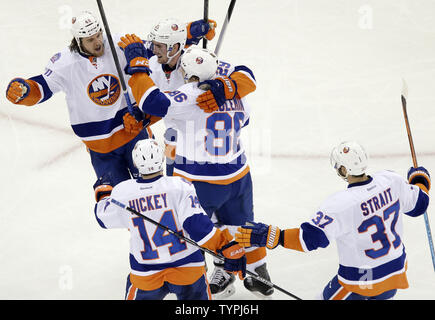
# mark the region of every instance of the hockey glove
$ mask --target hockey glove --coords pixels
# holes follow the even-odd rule
[[[7,99],[13,103],[23,105],[30,106],[34,105],[40,101],[41,97],[41,93],[38,86],[36,82],[32,80],[26,80],[22,78],[16,78],[11,80],[7,87],[6,94]]]
[[[123,117],[123,122],[125,129],[126,132],[130,134],[138,134],[143,128],[148,126],[150,123],[150,117],[145,117],[145,114],[137,107],[133,106],[132,110],[133,114],[126,112]]]
[[[281,230],[277,227],[271,226],[261,223],[257,223],[251,222],[244,226],[238,228],[238,233],[235,234],[235,241],[239,243],[243,247],[263,247],[265,246],[270,249],[277,247],[280,242],[280,236]]]
[[[237,87],[236,82],[226,76],[222,76],[213,80],[207,80],[202,82],[198,84],[199,87],[205,84],[209,85],[210,89],[204,93],[198,96],[197,101],[198,106],[206,112],[210,112],[217,111],[219,107],[225,104],[226,100],[231,100],[236,96],[237,92]]]
[[[242,247],[234,241],[232,241],[226,245],[221,248],[217,250],[218,253],[223,255],[225,259],[224,260],[224,265],[223,267],[226,272],[231,273],[238,275],[241,280],[245,279],[246,273],[246,258],[244,248]]]
[[[93,186],[95,194],[95,200],[98,202],[104,198],[110,196],[111,192],[112,192],[113,188],[110,176],[110,174],[104,174],[103,176],[99,177]]]
[[[215,36],[215,29],[217,25],[216,21],[209,19],[207,23],[204,19],[188,23],[187,28],[187,37],[186,46],[197,45],[201,39],[205,37],[208,40],[212,40]]]
[[[431,187],[431,180],[430,175],[427,169],[421,166],[416,168],[412,167],[408,170],[407,177],[410,184],[416,185],[423,189],[424,191],[429,192],[429,191]]]
[[[126,73],[131,75],[137,72],[144,72],[148,74],[148,75],[152,72],[149,68],[149,62],[147,58],[147,51],[142,40],[134,34],[127,34],[123,37],[121,37],[121,40],[118,44],[124,52],[127,61],[127,65],[124,70]]]

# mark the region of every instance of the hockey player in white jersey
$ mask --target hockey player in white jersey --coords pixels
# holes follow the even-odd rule
[[[94,187],[96,199],[95,214],[100,226],[104,228],[124,228],[130,230],[130,260],[131,272],[128,277],[125,298],[128,300],[163,299],[170,293],[175,294],[179,300],[206,300],[211,298],[206,275],[204,256],[199,249],[138,216],[112,203],[112,199],[125,204],[153,220],[195,241],[201,246],[222,254],[226,271],[236,273],[243,279],[246,272],[246,259],[243,248],[233,241],[229,231],[217,229],[200,206],[194,187],[191,182],[179,177],[163,176],[163,167],[164,159],[163,150],[153,138],[137,141],[132,153],[134,163],[140,173],[140,178],[123,181],[113,188],[110,182],[103,177],[97,181]]]
[[[148,35],[148,40],[151,44],[151,49],[154,55],[149,60],[149,67],[151,71],[150,77],[158,88],[163,92],[171,92],[176,90],[184,84],[184,79],[180,69],[180,61],[186,47],[198,44],[198,40],[203,37],[208,40],[212,40],[214,38],[217,25],[215,21],[210,19],[205,24],[205,21],[196,21],[191,23],[186,26],[176,19],[170,18],[161,20],[152,27]],[[210,90],[198,99],[198,106],[206,112],[214,111],[227,100],[231,100],[237,93],[241,98],[255,90],[255,80],[250,70],[246,67],[241,65],[237,66],[233,66],[221,61],[219,66],[222,78],[227,78],[228,83],[233,83],[233,92],[225,92],[223,83],[219,80],[214,80],[215,84]],[[173,171],[173,161],[175,160],[176,132],[169,119],[165,117],[163,120],[166,126],[165,139],[166,168],[167,174],[171,175]]]
[[[6,91],[6,96],[9,101],[19,106],[34,106],[45,102],[58,92],[65,92],[71,126],[74,132],[84,143],[89,151],[91,162],[98,178],[110,171],[114,184],[137,175],[137,170],[133,165],[131,157],[131,151],[137,140],[147,138],[153,134],[147,126],[149,119],[142,119],[138,121],[128,112],[126,99],[122,93],[120,81],[107,38],[104,34],[99,20],[93,13],[86,11],[73,18],[71,31],[73,36],[70,46],[55,54],[49,61],[44,73],[28,79],[16,78],[11,80]],[[126,66],[127,62],[120,48],[116,48],[121,67]],[[144,49],[144,54],[149,55],[153,53]],[[130,75],[125,72],[124,76],[127,81]],[[119,41],[120,36],[114,36],[114,41]],[[129,93],[130,100],[134,102],[133,96]],[[201,37],[199,31],[196,36]],[[138,65],[136,69],[142,67]]]
[[[165,93],[158,89],[150,76],[143,72],[136,73],[131,77],[129,84],[139,107],[144,113],[164,117],[171,121],[172,125],[177,131],[177,145],[174,166],[174,175],[181,176],[193,182],[201,205],[211,218],[214,213],[219,224],[232,227],[243,225],[247,221],[253,220],[252,182],[246,156],[240,138],[241,129],[249,122],[249,108],[246,98],[237,96],[221,105],[217,111],[209,113],[197,107],[197,98],[206,92],[198,87],[200,81],[209,87],[222,80],[235,90],[231,81],[227,77],[220,78],[220,72],[226,74],[233,66],[219,61],[213,53],[197,47],[191,47],[181,56],[180,69],[187,84],[174,91]],[[221,266],[215,261],[216,266],[210,285],[212,293],[228,295],[234,293],[233,283],[235,279],[223,271]],[[248,262],[247,267],[249,271],[258,273],[261,277],[270,280],[266,265],[266,250],[262,248],[250,248],[246,254]],[[256,280],[248,276],[243,283],[248,290],[268,296],[274,292],[273,288]],[[224,64],[229,68],[221,68]],[[123,44],[128,46],[130,42]]]
[[[366,174],[368,158],[362,146],[355,142],[343,142],[333,149],[331,155],[331,164],[336,169],[339,176],[349,183],[346,190],[335,193],[324,201],[310,220],[301,224],[299,228],[281,230],[277,227],[259,223],[255,223],[241,227],[236,234],[236,241],[244,247],[263,246],[272,249],[280,245],[286,248],[304,252],[327,247],[331,241],[336,240],[339,258],[338,274],[327,284],[320,296],[322,300],[380,300],[393,298],[398,289],[409,288],[406,275],[407,265],[407,257],[403,240],[403,213],[414,218],[425,212],[429,202],[428,192],[431,185],[430,175],[424,167],[410,168],[408,172],[408,181],[392,171],[381,171],[371,175]]]

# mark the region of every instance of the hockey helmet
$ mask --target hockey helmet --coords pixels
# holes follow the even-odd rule
[[[217,70],[218,64],[218,59],[216,55],[212,52],[206,49],[204,49],[198,46],[192,46],[185,51],[181,58],[180,66],[184,72],[184,77],[185,81],[189,80],[193,76],[198,77],[200,82],[211,79],[215,76]]]
[[[136,143],[134,148],[132,152],[132,156],[133,162],[140,174],[146,175],[155,173],[163,170],[164,155],[163,148],[159,145],[155,139],[150,138],[148,139],[140,140]]]
[[[356,176],[364,174],[366,171],[368,163],[368,157],[363,147],[358,143],[354,141],[346,141],[341,143],[337,146],[333,148],[330,157],[331,164],[336,171],[337,171],[338,175],[347,181],[348,175]],[[342,166],[346,169],[347,172],[345,176],[341,172],[340,168]]]
[[[80,39],[92,36],[103,30],[101,29],[100,23],[96,16],[92,13],[88,11],[83,11],[77,16],[72,18],[71,32],[74,38],[75,38],[80,49],[82,51]]]
[[[152,27],[151,31],[148,35],[148,40],[166,44],[167,48],[167,56],[169,61],[180,52],[184,49],[187,39],[187,29],[186,24],[179,21],[179,20],[172,18],[168,18],[160,21]],[[173,53],[170,57],[170,53],[177,42],[180,46],[176,53]]]

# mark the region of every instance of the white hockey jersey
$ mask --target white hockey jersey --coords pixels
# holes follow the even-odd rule
[[[166,94],[171,103],[165,118],[169,118],[177,132],[177,143],[176,156],[174,164],[174,175],[179,175],[191,181],[202,181],[217,184],[228,184],[239,179],[249,172],[249,168],[244,148],[240,139],[241,130],[249,120],[249,106],[245,98],[229,100],[218,111],[211,113],[206,113],[196,105],[196,98],[205,91],[198,88],[197,83],[189,83],[172,92]]]
[[[160,176],[156,178],[145,180],[141,179],[124,181],[115,186],[110,196],[99,201],[95,207],[95,213],[98,223],[104,228],[124,228],[130,230],[130,251],[131,281],[137,287],[144,290],[153,290],[160,287],[164,281],[180,285],[192,284],[205,273],[205,264],[203,255],[198,248],[184,241],[153,224],[112,203],[111,198],[124,204],[157,222],[195,241],[200,245],[205,245],[212,250],[214,250],[229,241],[223,233],[216,229],[201,207],[194,188],[191,183],[179,177]]]
[[[389,171],[382,171],[375,174],[366,182],[350,184],[348,189],[334,194],[321,204],[318,210],[309,222],[302,224],[299,230],[299,245],[304,252],[321,247],[326,247],[332,240],[336,240],[339,258],[338,280],[347,290],[367,296],[373,296],[388,290],[408,287],[406,276],[407,263],[405,249],[403,242],[403,224],[402,217],[403,213],[412,216],[416,216],[424,212],[428,203],[428,196],[418,187],[410,184],[396,173]],[[285,247],[295,247],[290,243],[284,243]]]
[[[149,60],[149,67],[151,71],[150,77],[158,88],[163,92],[169,92],[174,91],[183,85],[184,85],[184,79],[181,72],[179,68],[180,61],[181,59],[178,60],[176,67],[173,71],[169,72],[164,72],[162,64],[158,63],[157,56],[152,56]],[[163,121],[167,130],[164,135],[164,139],[166,144],[176,145],[176,130],[173,128],[174,124],[167,118],[163,118]]]
[[[53,56],[50,60],[42,77],[32,78],[38,82],[42,96],[40,102],[44,101],[53,94],[60,91],[65,92],[71,126],[75,134],[80,137],[89,149],[102,153],[106,153],[118,148],[134,138],[136,134],[130,134],[125,131],[122,118],[127,109],[127,103],[121,88],[121,84],[107,39],[104,38],[105,51],[102,57],[87,58],[76,52],[70,52],[68,47]],[[121,68],[127,64],[124,54],[119,47],[115,46]],[[114,37],[114,42],[118,43],[120,36]],[[129,93],[131,103],[135,102],[133,96]],[[124,74],[125,80],[128,81],[130,75]]]

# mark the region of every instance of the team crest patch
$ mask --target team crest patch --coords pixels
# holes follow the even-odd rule
[[[203,63],[203,59],[201,57],[197,57],[196,59],[196,63],[198,64],[202,64]]]
[[[61,53],[59,53],[61,52],[57,53],[50,58],[50,60],[53,64],[54,63],[61,57]]]
[[[119,97],[121,92],[120,83],[119,79],[115,76],[111,74],[103,74],[93,79],[89,84],[87,89],[88,95],[91,100],[98,105],[103,106],[109,106],[113,104],[117,101]]]
[[[173,24],[172,23],[171,28],[173,31],[177,31],[178,29],[178,25],[177,24]]]

